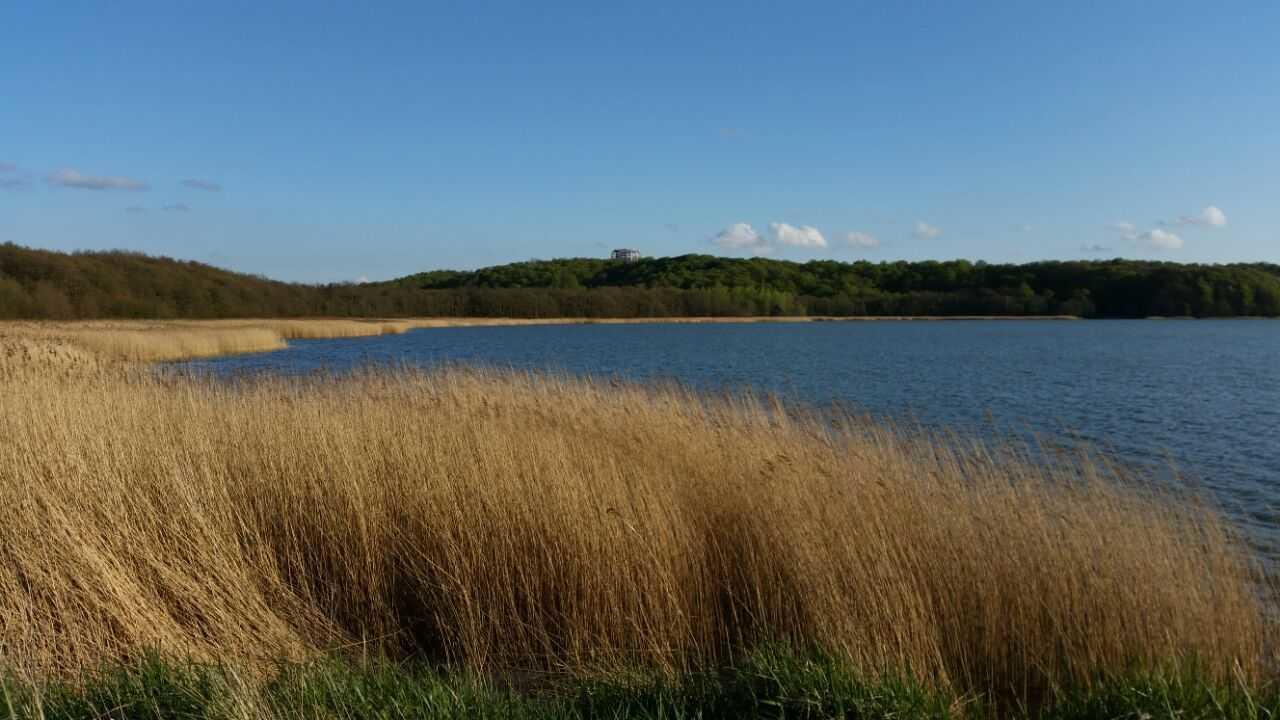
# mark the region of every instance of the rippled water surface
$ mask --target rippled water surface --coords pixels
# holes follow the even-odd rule
[[[1131,461],[1166,466],[1172,460],[1182,474],[1211,489],[1269,552],[1280,547],[1280,503],[1280,321],[1111,321],[1077,322],[1003,321],[897,322],[882,321],[780,324],[586,325],[426,329],[402,335],[363,339],[296,341],[284,351],[184,363],[188,367],[219,373],[341,370],[369,362],[431,364],[465,362],[639,379],[673,379],[705,389],[750,386],[814,404],[844,403],[872,413],[976,432],[1004,431],[1033,432],[1052,438],[1079,437],[1109,448]]]

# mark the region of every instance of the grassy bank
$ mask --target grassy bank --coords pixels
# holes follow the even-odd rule
[[[1257,695],[1242,685],[1218,685],[1196,675],[1149,674],[1114,680],[1089,688],[1063,689],[1033,708],[998,706],[985,697],[931,688],[912,680],[885,678],[871,680],[831,659],[802,661],[790,656],[759,652],[730,667],[673,678],[642,672],[591,679],[552,678],[533,688],[515,688],[472,675],[439,673],[422,667],[328,660],[279,668],[253,683],[231,667],[167,662],[154,656],[80,677],[74,683],[56,682],[39,687],[12,678],[0,682],[0,715],[11,720],[195,719],[232,720],[271,718],[277,720],[421,718],[500,718],[509,720],[666,719],[738,720],[745,718],[901,718],[927,720],[986,720],[996,718],[1042,718],[1046,720],[1109,720],[1123,718],[1158,720],[1252,720],[1280,714],[1280,697],[1273,690]]]
[[[574,691],[565,697],[477,689],[476,702],[552,703],[550,712],[572,712],[582,687],[613,687],[693,713],[727,692],[721,717],[737,707],[734,675],[756,678],[762,647],[789,659],[819,657],[853,687],[828,691],[851,703],[863,696],[892,699],[897,686],[944,706],[1064,707],[1134,690],[1144,699],[1167,678],[1195,677],[1175,692],[1265,697],[1274,671],[1274,634],[1252,561],[1213,509],[1134,482],[1117,484],[1112,469],[1096,457],[1065,454],[1049,465],[1015,448],[984,448],[902,432],[858,417],[823,423],[751,397],[706,398],[679,391],[535,376],[468,372],[372,371],[351,376],[252,380],[231,386],[140,371],[120,358],[145,357],[142,351],[95,350],[60,327],[0,337],[15,372],[0,373],[0,508],[0,665],[56,695],[61,681],[69,704],[95,691],[78,681],[87,670],[160,654],[162,666],[116,678],[186,677],[188,661],[231,668],[253,698],[267,692],[279,662],[300,662],[340,689],[328,702],[358,702],[381,672],[363,666],[330,673],[325,658],[369,658],[449,669],[445,679],[402,681],[422,693],[464,693],[466,673],[493,680],[536,678]],[[130,349],[138,332],[181,333],[172,329],[93,328]],[[242,332],[229,322],[200,332]],[[11,682],[17,704],[32,702]]]

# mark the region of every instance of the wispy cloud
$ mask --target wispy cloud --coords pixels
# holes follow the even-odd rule
[[[145,214],[149,211],[147,208],[140,206],[130,206],[125,208],[125,212],[131,214]]]
[[[149,189],[149,185],[142,181],[125,177],[87,175],[73,169],[62,169],[51,174],[47,179],[50,184],[69,188],[91,190],[109,190],[144,191]]]
[[[784,222],[774,222],[769,225],[771,238],[778,244],[792,247],[818,249],[829,247],[827,241],[821,232],[815,227],[805,225],[794,226]]]
[[[1181,249],[1184,245],[1182,238],[1171,232],[1162,229],[1156,228],[1138,235],[1135,239],[1141,243],[1155,250],[1172,250]]]
[[[1099,244],[1093,244],[1091,245],[1087,244],[1081,246],[1080,251],[1084,253],[1094,254],[1111,253],[1113,248]]]
[[[191,208],[187,205],[183,203],[172,204],[163,206],[161,210],[168,212],[173,212],[186,213],[191,211]]]
[[[1180,216],[1176,221],[1176,225],[1191,226],[1223,227],[1227,225],[1227,219],[1225,214],[1219,207],[1210,204],[1197,214],[1190,216]]]
[[[222,184],[207,180],[192,178],[182,179],[182,185],[192,189],[213,192],[220,192],[223,188]]]
[[[921,240],[928,240],[936,238],[942,234],[942,230],[939,228],[924,221],[916,221],[913,233],[914,237]]]
[[[1121,239],[1138,244],[1149,249],[1162,251],[1182,249],[1185,243],[1180,236],[1172,232],[1158,227],[1141,233],[1133,223],[1126,221],[1117,221],[1109,224],[1108,228],[1118,233]]]
[[[29,187],[31,183],[29,177],[18,173],[18,167],[14,164],[8,162],[0,161],[0,190],[14,190],[23,189]]]
[[[1108,224],[1108,228],[1118,233],[1121,238],[1131,241],[1137,239],[1139,233],[1136,227],[1133,223],[1126,221],[1116,221]]]
[[[846,234],[845,239],[845,244],[850,247],[862,249],[874,249],[880,247],[880,240],[873,235],[865,232],[854,231]]]
[[[1179,250],[1185,246],[1184,238],[1166,228],[1181,227],[1204,227],[1219,228],[1227,225],[1227,217],[1221,209],[1214,205],[1208,205],[1195,215],[1183,215],[1172,221],[1160,221],[1155,223],[1158,227],[1141,232],[1134,223],[1127,221],[1116,221],[1108,224],[1108,228],[1118,234],[1121,239],[1151,250],[1162,251]]]
[[[731,251],[746,252],[758,255],[770,254],[773,250],[766,239],[761,235],[748,223],[735,223],[723,229],[712,238],[712,242],[722,249]]]

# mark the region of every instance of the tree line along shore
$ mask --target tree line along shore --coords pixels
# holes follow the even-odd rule
[[[376,283],[312,285],[280,282],[197,263],[125,252],[62,253],[0,244],[0,319],[11,319],[347,317],[670,318],[674,317],[881,316],[1072,316],[1090,318],[1195,317],[1280,317],[1280,266],[1266,263],[1211,265],[1122,260],[1035,263],[1012,265],[962,261],[894,262],[797,262],[690,255],[625,262],[584,258],[522,262],[470,271],[432,271]]]

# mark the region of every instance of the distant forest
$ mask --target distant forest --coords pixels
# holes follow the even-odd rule
[[[629,262],[593,259],[569,259],[522,262],[470,271],[433,271],[379,283],[312,285],[281,282],[192,262],[125,252],[58,253],[5,244],[0,245],[0,319],[203,318],[333,316],[617,317],[797,315],[1071,315],[1103,318],[1280,316],[1280,266],[1268,263],[1211,265],[1124,260],[1045,262],[1017,265],[962,261],[884,262],[789,261],[688,255]]]

